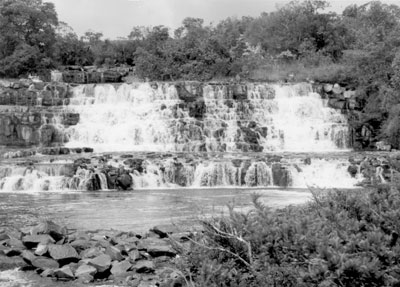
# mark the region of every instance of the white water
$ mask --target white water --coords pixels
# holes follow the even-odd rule
[[[323,152],[346,150],[348,146],[348,127],[346,118],[339,111],[329,108],[319,94],[313,92],[311,85],[306,83],[290,85],[250,84],[244,85],[246,93],[243,100],[233,100],[233,91],[227,85],[205,85],[197,98],[205,102],[197,119],[190,116],[190,103],[181,100],[175,85],[165,83],[152,86],[148,83],[115,86],[109,84],[76,86],[69,105],[64,108],[65,112],[72,111],[81,114],[79,123],[64,130],[64,136],[69,139],[66,145],[70,147],[92,146],[96,152],[136,151],[143,152],[230,152],[240,157],[244,151],[251,151],[253,146],[265,152]],[[183,156],[177,161],[171,157],[166,159],[145,159],[142,173],[125,166],[133,180],[132,189],[170,188],[251,187],[306,187],[310,186],[327,187],[353,187],[362,180],[361,176],[354,178],[347,172],[348,162],[346,158],[313,160],[311,165],[306,165],[289,156],[274,170],[274,163],[252,159],[237,166],[227,159],[221,161],[198,157],[195,162],[187,163]],[[94,182],[103,190],[108,189],[107,178],[100,165],[93,164],[90,169],[78,169],[73,174],[63,165],[46,165],[25,168],[15,167],[5,172],[0,170],[0,191],[33,191],[84,190]],[[113,158],[107,164],[116,168],[124,165],[122,160]],[[61,127],[61,119],[55,118],[51,123]],[[276,176],[277,169],[282,169],[283,175]],[[187,83],[186,90],[191,91],[194,87]]]
[[[157,151],[174,150],[174,136],[169,129],[169,123],[173,120],[172,113],[172,106],[176,105],[179,101],[175,90],[166,86],[165,92],[160,88],[154,91],[149,85],[143,84],[136,88],[123,83],[117,90],[111,85],[99,85],[90,90],[85,86],[79,86],[74,91],[74,96],[70,103],[80,115],[80,123],[66,131],[70,138],[69,147],[80,146],[89,146],[94,148],[98,151]],[[166,105],[165,109],[161,110],[161,105]]]
[[[247,100],[242,102],[233,101],[225,86],[204,86],[203,93],[206,110],[202,123],[190,117],[185,103],[179,99],[175,86],[168,84],[161,84],[154,88],[146,83],[135,85],[124,84],[115,89],[114,85],[81,86],[75,88],[70,108],[80,114],[80,122],[65,132],[70,139],[66,146],[73,147],[91,146],[98,152],[127,151],[201,151],[202,143],[208,151],[240,151],[235,144],[245,141],[239,127],[251,127],[251,123],[257,127],[253,129],[257,135],[257,142],[267,151],[285,151],[322,152],[348,148],[348,131],[347,120],[339,111],[329,108],[319,94],[313,92],[310,84],[282,85],[261,84],[257,85],[248,85]],[[266,136],[259,131],[260,127],[268,131]]]
[[[288,187],[301,188],[313,187],[324,188],[349,188],[354,187],[364,179],[360,173],[356,177],[352,177],[347,171],[349,165],[347,159],[311,159],[311,164],[305,164],[303,160],[296,158],[285,159],[282,163],[270,163],[261,160],[243,161],[236,165],[230,160],[217,161],[206,159],[200,159],[195,162],[187,163],[183,160],[169,158],[164,160],[158,159],[147,159],[142,163],[143,171],[134,170],[130,174],[133,181],[132,188],[137,189],[200,188],[243,187],[277,187],[284,188]],[[86,169],[78,168],[74,175],[68,175],[66,166],[50,163],[37,166],[5,168],[0,168],[0,191],[7,192],[28,192],[74,190],[86,190],[88,184],[96,179],[102,191],[108,189],[106,176],[100,168]],[[130,168],[123,164],[123,160],[112,158],[105,165]],[[283,174],[274,175],[274,169],[281,170]],[[284,181],[280,182],[282,177]]]

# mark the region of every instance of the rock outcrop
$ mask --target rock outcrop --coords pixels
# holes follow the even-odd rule
[[[66,83],[84,84],[93,83],[119,83],[123,81],[123,77],[127,76],[129,72],[129,68],[119,68],[101,69],[94,67],[78,67],[68,66],[62,71],[57,73],[53,72],[54,77],[53,78]]]
[[[79,122],[79,114],[70,112],[65,112],[59,108],[68,105],[71,95],[69,86],[62,83],[52,83],[34,82],[22,80],[18,81],[6,81],[2,80],[0,83],[0,145],[11,146],[22,146],[26,147],[35,146],[44,146],[59,145],[63,143],[67,140],[64,136],[62,130],[67,127],[75,125]]]
[[[337,83],[333,84],[327,83],[325,84],[321,84],[315,85],[315,89],[323,98],[327,100],[327,105],[332,108],[339,110],[347,116],[349,124],[349,131],[351,147],[357,150],[381,150],[390,151],[392,147],[379,138],[380,131],[384,117],[378,118],[374,115],[365,114],[363,111],[365,103],[359,98],[362,98],[361,92],[354,87],[348,87],[342,86]]]

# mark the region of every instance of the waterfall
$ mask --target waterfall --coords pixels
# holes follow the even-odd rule
[[[156,91],[147,84],[141,84],[135,87],[123,83],[117,90],[111,85],[100,85],[95,87],[92,93],[86,94],[87,90],[77,87],[74,91],[74,96],[71,100],[71,104],[76,112],[80,112],[81,122],[67,130],[67,136],[69,140],[68,146],[92,146],[98,151],[123,151],[127,150],[140,151],[159,151],[174,150],[175,134],[171,133],[171,121],[178,121],[173,116],[173,108],[178,102],[176,91],[171,87],[161,86]]]
[[[312,159],[310,164],[296,164],[289,165],[290,172],[293,180],[293,186],[301,187],[305,188],[309,187],[326,188],[346,188],[355,186],[362,181],[363,177],[359,172],[356,177],[352,177],[347,170],[349,165],[346,161],[327,159]]]
[[[184,157],[165,156],[161,158],[155,155],[140,161],[140,165],[134,166],[125,164],[126,160],[116,155],[103,162],[93,159],[84,166],[74,169],[72,164],[68,163],[60,164],[42,163],[26,167],[0,167],[0,190],[4,192],[29,191],[86,190],[105,190],[118,188],[114,186],[120,170],[127,171],[132,181],[131,187],[135,189],[184,188],[250,187],[299,188],[316,187],[325,188],[352,188],[363,181],[363,171],[359,170],[355,176],[348,171],[349,163],[348,158],[311,158],[305,159],[294,155],[279,159],[242,157],[238,153],[238,158],[233,159],[225,158],[215,159],[201,156],[191,160]],[[378,181],[384,182],[383,171],[378,165],[376,172]]]
[[[49,173],[41,171],[35,168],[29,167],[14,167],[12,171],[8,176],[0,177],[0,191],[12,192],[19,191],[28,191],[32,192],[45,191],[54,191],[63,189],[63,184],[65,177],[59,174],[54,173],[53,170],[49,169]]]
[[[149,83],[115,86],[105,84],[88,87],[79,86],[74,89],[69,109],[80,114],[80,122],[75,126],[70,127],[65,131],[69,147],[88,146],[95,148],[95,151],[123,151],[202,152],[292,151],[313,152],[331,151],[349,148],[347,118],[338,111],[328,107],[320,95],[312,91],[312,85],[304,83],[293,85],[247,84],[238,95],[225,85],[205,85],[200,94],[193,98],[184,98],[175,85],[166,83],[150,85]],[[183,91],[189,94],[190,86]]]
[[[72,97],[68,98],[70,105],[62,107],[62,111],[55,116],[43,115],[43,138],[56,136],[65,139],[67,147],[91,147],[99,154],[80,162],[37,161],[30,166],[0,166],[0,190],[4,191],[109,190],[120,188],[126,189],[240,187],[285,187],[305,188],[309,186],[326,187],[353,187],[362,182],[364,169],[359,166],[356,175],[348,171],[350,163],[347,156],[325,159],[319,157],[323,153],[349,151],[349,135],[347,119],[340,111],[327,107],[327,101],[313,91],[312,84],[304,83],[287,85],[271,84],[205,84],[189,83],[154,83],[81,85],[71,88]],[[385,181],[387,170],[377,169],[373,177],[381,182]],[[65,115],[78,115],[73,125],[64,124]],[[304,161],[304,154],[312,153],[309,160]],[[58,131],[48,130],[54,126]],[[118,152],[125,152],[125,157]]]

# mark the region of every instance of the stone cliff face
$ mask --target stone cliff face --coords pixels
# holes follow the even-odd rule
[[[360,101],[358,92],[353,88],[346,89],[337,84],[321,84],[315,86],[316,91],[325,99],[327,100],[327,105],[332,108],[339,110],[347,116],[350,129],[349,133],[351,145],[354,150],[381,150],[390,151],[391,147],[378,139],[379,130],[382,124],[383,123],[369,120],[369,117],[363,117],[368,119],[366,120],[362,120],[362,111],[364,107],[362,102]]]
[[[7,146],[19,146],[23,147],[60,145],[65,141],[61,129],[72,125],[76,125],[79,121],[79,114],[73,113],[65,113],[61,107],[69,104],[69,100],[70,94],[68,85],[59,83],[38,83],[27,81],[0,81],[0,145]]]

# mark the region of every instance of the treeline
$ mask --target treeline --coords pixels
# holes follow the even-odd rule
[[[300,64],[305,68],[343,63],[348,60],[359,61],[363,65],[354,65],[376,78],[375,74],[386,81],[394,71],[393,62],[400,38],[399,26],[400,10],[398,6],[373,2],[360,6],[352,5],[346,8],[341,15],[326,11],[328,1],[319,0],[293,1],[271,13],[263,13],[258,17],[228,18],[214,25],[205,25],[203,19],[193,18],[184,19],[181,26],[173,31],[166,26],[144,27],[134,27],[126,38],[114,40],[104,39],[101,32],[88,31],[80,37],[65,23],[59,21],[53,4],[35,0],[0,0],[0,75],[14,77],[28,73],[65,65],[87,65],[106,66],[125,65],[135,67],[138,77],[156,80],[175,80],[179,79],[208,80],[213,78],[234,76],[251,77],[254,71],[287,65]]]

